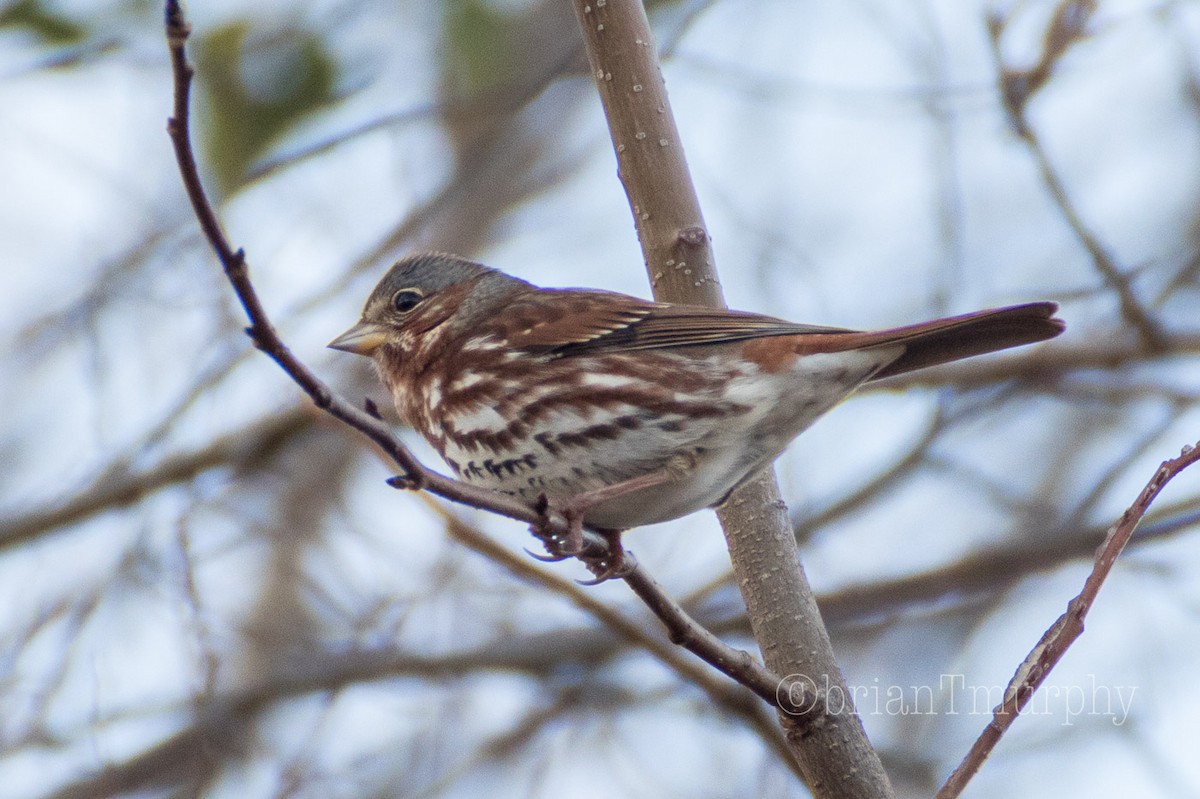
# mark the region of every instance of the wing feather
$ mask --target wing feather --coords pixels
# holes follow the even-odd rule
[[[495,333],[515,348],[563,356],[712,345],[778,336],[805,336],[793,343],[793,351],[798,355],[903,344],[904,354],[874,377],[880,378],[980,354],[1053,338],[1064,330],[1063,321],[1053,316],[1058,306],[1048,301],[987,310],[897,328],[865,332],[841,328],[794,323],[759,314],[687,305],[656,303],[612,292],[564,289],[532,291],[513,300]]]
[[[562,355],[711,345],[762,337],[814,333],[834,333],[851,332],[840,328],[792,323],[764,315],[694,306],[657,303],[611,292],[563,289],[532,293],[512,304],[505,315],[505,337],[513,347],[534,351],[552,351]]]

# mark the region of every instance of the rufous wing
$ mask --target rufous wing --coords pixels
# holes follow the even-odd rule
[[[764,315],[696,306],[656,303],[612,292],[566,289],[536,291],[515,300],[504,315],[504,337],[512,347],[567,356],[580,354],[713,345],[771,337],[795,337],[793,351],[800,355],[904,344],[905,353],[872,377],[878,379],[964,358],[1053,338],[1064,330],[1064,323],[1053,316],[1058,306],[1051,302],[1038,302],[970,313],[887,330],[863,331],[794,323]]]

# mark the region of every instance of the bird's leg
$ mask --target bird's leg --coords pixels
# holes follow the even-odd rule
[[[622,547],[619,537],[624,530],[594,529],[608,544],[608,551],[602,556],[587,556],[582,524],[587,511],[599,504],[631,493],[664,484],[678,478],[683,470],[673,463],[668,467],[595,489],[577,494],[554,506],[566,519],[568,528],[565,538],[548,559],[559,560],[566,556],[580,556],[598,577],[586,584],[593,584],[624,575],[632,568],[631,558]],[[545,528],[551,504],[544,494],[538,498],[538,510],[546,520],[534,526],[534,531],[545,541],[538,528]]]

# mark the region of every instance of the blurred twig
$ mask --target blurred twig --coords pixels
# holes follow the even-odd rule
[[[994,14],[988,17],[988,30],[994,59],[1000,78],[1002,98],[1014,130],[1027,147],[1055,204],[1080,243],[1088,252],[1096,269],[1117,296],[1124,319],[1137,330],[1143,345],[1152,351],[1160,352],[1167,348],[1159,324],[1153,319],[1133,292],[1130,275],[1125,274],[1100,240],[1083,219],[1035,131],[1029,123],[1027,112],[1029,100],[1047,84],[1061,59],[1074,45],[1086,38],[1088,22],[1096,9],[1096,0],[1060,0],[1043,40],[1043,49],[1036,65],[1028,70],[1013,70],[1005,66],[999,43],[1006,24],[1004,18]]]
[[[831,625],[861,624],[872,619],[890,618],[908,607],[942,602],[948,597],[970,598],[991,596],[1036,573],[1057,568],[1066,563],[1092,554],[1102,531],[1092,528],[1082,528],[1068,535],[1059,535],[1043,541],[1022,541],[1008,546],[981,550],[954,562],[914,574],[824,593],[819,598],[822,612]],[[1200,525],[1200,507],[1195,498],[1164,509],[1140,526],[1132,545],[1146,544]]]
[[[230,465],[245,466],[257,459],[266,458],[293,435],[311,424],[313,413],[302,410],[293,410],[254,423],[214,440],[200,449],[166,458],[150,469],[135,473],[102,475],[93,485],[82,490],[66,501],[10,518],[0,523],[0,551],[10,549],[46,532],[58,529],[98,513],[134,504],[148,495],[165,487],[189,480],[210,469]]]

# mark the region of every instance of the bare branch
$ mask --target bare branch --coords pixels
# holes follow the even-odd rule
[[[1032,544],[1024,542],[1001,548],[982,550],[947,565],[886,581],[875,581],[867,585],[850,587],[820,595],[819,600],[823,615],[832,627],[895,614],[905,606],[941,602],[952,596],[968,599],[992,595],[1037,572],[1054,569],[1069,561],[1089,556],[1095,551],[1094,543],[1103,531],[1085,528],[1066,536],[1059,536]],[[1141,525],[1132,545],[1161,539],[1194,527],[1200,520],[1200,512],[1194,499],[1166,510]]]
[[[745,719],[764,741],[781,756],[781,762],[797,768],[773,719],[764,713],[762,704],[747,702],[747,694],[713,678],[712,673],[680,655],[677,649],[650,635],[640,626],[598,600],[575,584],[517,556],[440,506],[430,501],[435,511],[445,520],[449,534],[458,541],[506,569],[516,577],[535,581],[547,589],[562,596],[591,615],[628,643],[646,650],[682,678],[704,690],[716,704]],[[709,648],[710,657],[704,657],[709,663],[726,657],[730,649],[673,603],[662,610],[655,610],[656,615],[670,614],[676,618],[672,630],[672,641],[683,644],[683,636],[692,639],[687,648],[695,653],[695,646]],[[778,690],[778,680],[755,662],[748,653],[738,651],[738,661],[727,665],[738,673],[737,681],[743,685],[758,684],[757,692]],[[652,610],[667,594],[643,572],[635,572],[627,582]]]
[[[243,465],[254,459],[261,459],[273,452],[287,439],[312,423],[313,413],[297,410],[254,423],[215,440],[200,449],[167,458],[147,470],[133,474],[103,476],[93,485],[81,491],[69,500],[0,521],[0,551],[10,549],[47,532],[58,529],[98,513],[134,504],[148,495],[165,487],[185,482],[210,469],[228,465]]]
[[[1143,344],[1152,351],[1162,351],[1165,347],[1162,330],[1133,292],[1130,276],[1126,274],[1082,218],[1027,117],[1028,103],[1032,96],[1048,82],[1058,62],[1075,43],[1084,37],[1087,22],[1095,11],[1095,0],[1061,0],[1043,42],[1043,51],[1038,63],[1032,70],[1016,71],[1006,68],[1000,50],[1000,38],[1004,28],[1003,20],[996,16],[989,17],[988,27],[993,56],[1000,76],[1003,100],[1014,130],[1027,147],[1055,204],[1080,243],[1088,252],[1096,269],[1117,296],[1125,320],[1137,330]]]
[[[593,76],[603,104],[618,163],[618,173],[625,188],[656,299],[724,307],[711,246],[662,77],[653,36],[641,0],[574,0]],[[750,620],[766,664],[776,673],[828,679],[832,691],[851,697],[838,667],[811,588],[803,572],[777,483],[769,469],[735,493],[718,511]],[[819,726],[800,722],[795,718],[783,717],[790,745],[811,789],[822,797],[891,797],[892,790],[877,754],[872,748],[853,705],[847,700],[834,712],[827,708]]]
[[[1179,457],[1164,461],[1135,501],[1109,529],[1105,539],[1096,552],[1094,565],[1080,593],[1068,603],[1067,609],[1045,633],[1018,668],[1007,688],[1002,703],[994,710],[992,720],[976,741],[968,755],[952,774],[936,795],[938,799],[951,799],[960,795],[1030,699],[1071,645],[1083,633],[1083,622],[1102,586],[1139,523],[1156,497],[1170,480],[1200,458],[1200,445],[1184,447]]]

